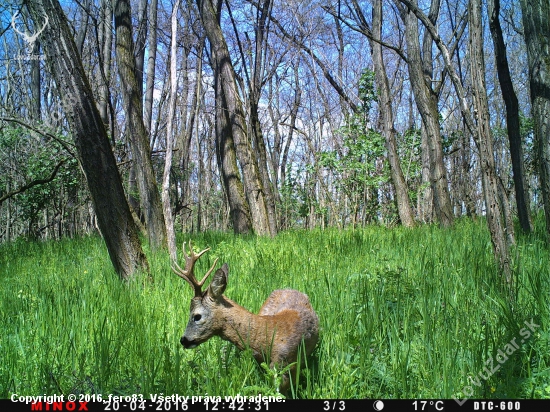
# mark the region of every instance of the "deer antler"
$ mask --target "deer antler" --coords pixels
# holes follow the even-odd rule
[[[185,241],[182,245],[182,250],[185,260],[185,269],[183,269],[174,261],[175,268],[173,265],[172,268],[173,272],[190,284],[194,291],[195,297],[199,297],[202,296],[202,287],[204,283],[213,270],[218,260],[217,257],[212,266],[199,283],[194,274],[194,264],[203,254],[210,250],[210,248],[205,249],[198,253],[194,253],[191,241],[191,239],[188,244],[189,254],[186,253],[185,248]]]

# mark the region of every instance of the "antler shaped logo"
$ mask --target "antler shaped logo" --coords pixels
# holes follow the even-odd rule
[[[24,41],[28,43],[27,47],[29,54],[31,53],[35,42],[40,34],[42,33],[48,24],[49,20],[47,16],[45,16],[45,21],[43,27],[39,31],[32,35],[27,34],[20,31],[16,28],[16,20],[19,14],[18,10],[13,16],[11,21],[11,25],[14,31],[22,37]]]

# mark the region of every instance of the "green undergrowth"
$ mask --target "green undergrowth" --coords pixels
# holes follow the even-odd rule
[[[519,237],[513,260],[515,280],[512,292],[506,288],[494,265],[489,235],[483,221],[460,220],[450,230],[427,225],[413,229],[372,227],[357,229],[300,230],[283,232],[271,239],[211,232],[178,237],[178,244],[191,237],[196,249],[212,248],[197,264],[196,273],[204,273],[216,257],[231,267],[226,295],[256,313],[273,289],[295,288],[308,294],[320,319],[320,338],[318,346],[299,375],[299,386],[292,391],[297,398],[550,398],[550,277],[548,245],[542,233]],[[21,395],[85,393],[131,395],[169,394],[207,396],[274,394],[277,371],[265,371],[247,351],[240,352],[229,343],[216,337],[192,350],[184,350],[179,341],[187,323],[191,288],[171,272],[166,252],[148,253],[153,282],[143,275],[128,283],[121,282],[114,273],[102,240],[98,236],[52,242],[17,242],[0,246],[0,398]]]

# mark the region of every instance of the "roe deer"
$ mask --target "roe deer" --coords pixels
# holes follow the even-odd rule
[[[176,263],[172,270],[179,276],[189,283],[195,292],[190,305],[190,318],[180,343],[187,349],[193,348],[215,336],[219,336],[223,339],[231,342],[241,350],[250,347],[257,362],[269,362],[270,367],[276,366],[283,367],[296,362],[300,345],[303,339],[306,356],[312,352],[318,340],[318,318],[310,303],[308,296],[296,290],[286,289],[273,291],[261,308],[257,316],[223,295],[227,285],[229,269],[227,263],[217,270],[207,290],[203,292],[202,286],[215,267],[217,259],[200,282],[195,278],[193,268],[195,263],[209,248],[197,253],[193,251],[191,242],[189,242],[189,255],[185,250],[185,242],[182,248],[185,259],[185,269],[181,269]],[[296,363],[290,367],[290,377],[284,373],[279,392],[286,394],[290,386],[290,378],[295,384]]]

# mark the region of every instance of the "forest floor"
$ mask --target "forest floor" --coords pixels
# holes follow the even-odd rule
[[[320,320],[320,340],[292,395],[298,398],[394,398],[463,399],[550,398],[550,250],[543,230],[518,238],[513,254],[514,284],[509,288],[495,269],[490,239],[484,220],[463,220],[446,230],[432,225],[412,229],[373,227],[357,229],[298,230],[282,232],[273,239],[214,232],[189,235],[197,249],[212,248],[196,265],[197,276],[206,271],[215,258],[230,265],[229,280],[225,295],[256,313],[273,289],[294,288],[308,294]],[[147,399],[154,393],[209,396],[275,394],[274,371],[265,372],[248,352],[240,352],[229,343],[215,337],[193,350],[185,350],[179,342],[188,321],[191,288],[171,271],[167,253],[148,253],[153,282],[143,275],[128,283],[118,280],[100,237],[41,242],[18,241],[0,246],[0,396],[48,394],[142,394]],[[178,234],[178,244],[188,239]]]

